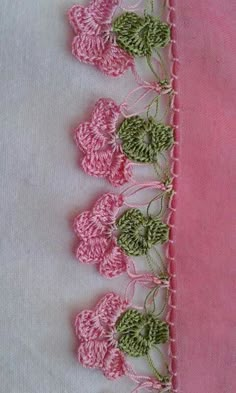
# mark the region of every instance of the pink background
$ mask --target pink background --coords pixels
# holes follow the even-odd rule
[[[213,0],[203,1],[190,0],[177,2],[178,51],[181,64],[179,72],[179,94],[181,109],[180,129],[181,133],[181,173],[178,186],[178,224],[176,249],[177,253],[178,302],[177,327],[179,393],[234,393],[236,389],[235,367],[236,357],[234,348],[236,327],[235,304],[233,297],[233,286],[235,289],[235,264],[234,260],[236,243],[234,222],[235,180],[235,130],[236,126],[235,113],[236,73],[236,3],[231,0]]]

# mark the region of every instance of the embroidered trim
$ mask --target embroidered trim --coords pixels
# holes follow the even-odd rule
[[[101,98],[96,103],[89,120],[79,124],[74,133],[75,143],[83,153],[82,168],[89,175],[106,179],[116,188],[130,182],[130,187],[117,194],[106,193],[97,200],[92,209],[81,213],[74,220],[74,231],[79,241],[75,256],[82,263],[96,265],[100,274],[109,279],[125,273],[130,279],[124,298],[112,292],[105,295],[96,305],[94,309],[81,311],[77,316],[75,322],[75,331],[79,340],[78,359],[84,367],[100,369],[107,378],[113,380],[125,375],[135,382],[136,386],[132,393],[136,393],[140,391],[177,392],[177,381],[175,333],[176,281],[174,239],[176,200],[176,180],[178,175],[179,107],[177,96],[177,69],[178,61],[176,45],[175,6],[174,0],[168,0],[168,24],[154,15],[154,2],[150,1],[151,11],[145,9],[143,17],[135,13],[135,6],[115,18],[117,7],[123,8],[120,0],[91,0],[87,8],[76,4],[68,12],[68,17],[76,35],[72,44],[72,53],[78,60],[95,66],[109,76],[120,76],[130,68],[139,86],[130,92],[122,103],[118,105],[112,98]],[[146,164],[153,166],[158,180],[142,183],[136,182],[133,172],[135,166]],[[164,373],[159,373],[151,355],[155,349],[163,359],[164,357],[158,345],[169,342],[169,362]],[[150,83],[142,80],[135,69],[135,59],[139,57],[146,57],[149,68],[157,80]],[[159,101],[163,95],[167,96],[172,111],[170,125],[156,119],[158,115]],[[146,360],[153,376],[139,376],[134,370],[128,358],[141,357]],[[130,203],[129,199],[140,191],[151,189],[156,190],[156,196],[145,204]],[[170,49],[171,79],[169,83],[165,65],[158,49],[169,45]],[[143,306],[132,305],[137,284],[147,291]],[[136,269],[136,257],[145,258],[151,273],[138,273]],[[157,298],[161,290],[166,292],[166,300],[161,310],[157,314]],[[166,245],[166,265],[156,245]],[[160,202],[160,211],[154,215],[150,213],[152,203]],[[133,109],[147,99],[151,101],[141,109]],[[169,170],[167,163],[169,150],[172,162]],[[133,103],[132,100],[137,93],[141,94]],[[150,115],[155,105],[157,113]],[[168,303],[168,313],[164,312]]]

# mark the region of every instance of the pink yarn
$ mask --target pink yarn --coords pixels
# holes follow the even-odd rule
[[[69,21],[73,28],[76,35],[72,43],[72,52],[75,57],[82,62],[94,65],[107,75],[116,77],[121,75],[134,64],[133,58],[125,51],[116,45],[115,38],[112,34],[111,29],[111,20],[116,7],[119,3],[119,0],[92,0],[86,8],[79,5],[74,5],[68,12]]]
[[[160,392],[160,389],[162,389],[162,384],[153,377],[154,378],[149,378],[149,380],[139,383],[139,385],[130,393],[137,393],[143,390],[150,392],[157,391],[155,392]],[[163,390],[162,391],[163,393]]]
[[[134,273],[130,272],[130,268],[127,272],[131,280],[128,284],[126,290],[125,295],[125,299],[130,302],[132,301],[135,293],[136,286],[137,284],[141,285],[146,288],[151,289],[157,288],[158,285],[161,288],[167,288],[169,287],[169,283],[166,279],[160,278],[152,274],[148,273],[137,274],[133,266],[132,265],[130,266],[134,269]]]
[[[80,241],[79,245],[76,252],[76,256],[81,263],[91,264],[94,263],[98,264],[100,274],[108,278],[114,277],[126,272],[129,264],[129,258],[124,253],[121,248],[117,245],[116,238],[114,234],[116,217],[120,208],[123,204],[123,199],[122,195],[116,195],[107,193],[102,196],[95,204],[92,210],[83,212],[76,217],[74,221],[74,230]]]
[[[113,380],[124,375],[126,371],[126,364],[124,355],[117,347],[117,343],[115,337],[116,331],[115,324],[120,315],[127,309],[128,303],[119,296],[112,292],[105,295],[94,308],[94,310],[84,310],[77,315],[75,322],[75,328],[76,334],[80,341],[78,351],[78,360],[84,367],[93,368],[97,368],[101,370],[107,378]]]
[[[120,145],[116,139],[116,126],[120,113],[120,107],[111,99],[102,98],[97,101],[91,117],[91,121],[82,123],[75,129],[75,141],[78,147],[83,151],[85,156],[82,161],[82,166],[85,172],[93,176],[105,178],[114,186],[119,186],[124,184],[130,180],[132,173],[129,159],[123,154]]]
[[[138,375],[128,363],[126,371],[126,376],[130,378],[130,379],[138,384],[134,390],[133,389],[131,393],[139,393],[140,391],[151,392],[162,393],[167,392],[165,393],[170,393],[171,389],[171,384],[168,382],[162,382],[157,379],[157,377]]]
[[[144,112],[148,109],[149,105],[146,105],[143,109],[134,111],[132,108],[140,102],[145,99],[145,97],[151,93],[154,93],[160,96],[163,95],[169,94],[173,88],[169,85],[163,86],[159,82],[153,81],[155,82],[147,82],[142,80],[137,73],[137,72],[134,68],[133,71],[136,80],[139,85],[136,89],[135,87],[131,92],[129,92],[124,101],[120,106],[122,115],[126,118],[132,117],[140,114]],[[143,89],[143,93],[131,104],[129,104],[129,100],[132,96],[138,92],[141,92]]]

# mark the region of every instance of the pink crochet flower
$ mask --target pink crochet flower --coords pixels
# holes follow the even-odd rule
[[[111,32],[111,21],[115,9],[119,3],[119,0],[92,0],[86,8],[79,5],[74,5],[68,12],[69,21],[73,28],[76,35],[72,44],[72,52],[75,57],[82,62],[94,65],[106,74],[115,77],[123,74],[127,69],[133,65],[133,58],[125,51],[116,45],[114,37]]]
[[[97,101],[91,117],[91,121],[82,123],[79,126],[75,131],[75,141],[78,147],[84,152],[85,156],[82,161],[82,166],[85,172],[93,176],[105,178],[114,186],[119,186],[125,184],[130,180],[132,173],[130,162],[128,158],[123,153],[116,137],[116,126],[120,113],[120,107],[111,99],[102,98]]]
[[[75,330],[80,342],[78,350],[78,360],[84,367],[91,368],[97,368],[103,371],[104,375],[109,379],[113,380],[124,375],[126,370],[126,366],[124,354],[118,349],[115,337],[116,332],[115,328],[115,324],[120,315],[127,309],[128,303],[119,296],[112,292],[105,295],[94,308],[94,310],[85,310],[77,315],[75,323]]]
[[[126,271],[129,263],[129,259],[119,246],[117,245],[116,238],[114,234],[115,224],[116,217],[120,207],[123,205],[123,196],[106,193],[95,204],[92,210],[83,212],[76,217],[74,221],[74,230],[80,240],[80,242],[76,252],[76,257],[83,263],[89,264],[94,263],[98,264],[100,274],[108,278],[111,278],[119,275]]]

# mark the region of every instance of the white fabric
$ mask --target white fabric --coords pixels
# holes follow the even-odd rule
[[[101,96],[109,95],[120,100],[129,88],[129,74],[118,80],[108,79],[92,67],[79,64],[70,53],[72,33],[66,18],[66,11],[74,3],[70,0],[11,0],[0,0],[0,76],[1,80],[0,111],[1,136],[0,143],[0,160],[1,176],[0,199],[1,222],[0,235],[0,341],[0,393],[76,393],[117,393],[131,385],[126,379],[112,383],[108,381],[98,372],[84,369],[75,361],[75,341],[71,322],[76,311],[93,305],[98,296],[113,288],[125,288],[124,278],[108,281],[99,276],[92,267],[78,265],[72,253],[74,239],[69,220],[79,211],[88,208],[95,196],[110,188],[106,183],[86,176],[77,167],[78,156],[71,134],[72,127],[85,117],[87,109]]]
[[[0,393],[9,393],[117,393],[121,391],[130,391],[133,385],[125,378],[112,383],[106,380],[100,372],[83,369],[76,361],[75,355],[76,341],[73,335],[72,323],[74,314],[85,307],[93,306],[97,297],[112,289],[117,289],[121,294],[126,285],[124,277],[110,281],[101,278],[94,268],[78,264],[73,256],[74,237],[69,222],[76,213],[89,207],[96,196],[112,188],[107,183],[91,178],[78,169],[78,154],[72,139],[72,127],[86,117],[88,108],[101,96],[110,96],[120,102],[132,87],[132,80],[129,73],[119,79],[109,79],[92,67],[79,64],[70,53],[71,40],[73,35],[66,18],[66,11],[72,4],[72,0],[11,0],[1,0],[0,21],[0,76],[1,80],[0,111],[1,136],[0,143],[0,160],[1,176],[0,199],[1,224],[0,229],[0,340]]]

